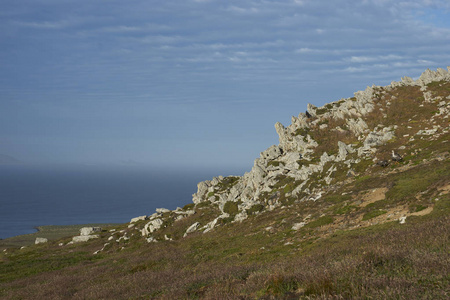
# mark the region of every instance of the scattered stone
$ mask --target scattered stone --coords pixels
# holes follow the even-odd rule
[[[298,230],[306,225],[306,222],[299,222],[301,223],[296,223],[292,226],[292,230],[293,230],[297,231]]]

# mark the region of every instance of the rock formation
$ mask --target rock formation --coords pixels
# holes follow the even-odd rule
[[[406,77],[385,87],[375,86],[368,87],[363,91],[356,92],[353,97],[330,103],[320,107],[308,104],[306,112],[292,118],[291,124],[286,127],[279,122],[274,125],[279,137],[279,143],[260,153],[260,157],[255,159],[252,169],[242,176],[220,176],[198,183],[198,188],[192,199],[194,206],[189,209],[178,209],[172,212],[165,209],[159,209],[150,218],[141,231],[142,235],[154,241],[151,234],[163,227],[166,221],[170,219],[177,221],[188,215],[193,214],[203,205],[211,205],[217,207],[219,214],[208,222],[191,224],[186,228],[185,236],[195,231],[207,232],[226,222],[240,222],[252,215],[300,201],[316,201],[327,191],[334,188],[349,177],[356,176],[361,168],[387,166],[376,162],[385,160],[383,147],[396,140],[405,139],[411,141],[423,135],[436,135],[448,133],[449,126],[436,125],[432,128],[417,128],[410,126],[411,120],[400,120],[402,116],[396,117],[395,110],[403,104],[402,87],[414,87],[423,103],[415,103],[420,109],[434,109],[431,121],[448,119],[450,109],[449,102],[450,96],[444,97],[430,90],[431,85],[450,81],[450,66],[448,70],[440,69],[436,71],[427,70],[416,80]],[[398,118],[399,124],[395,125],[384,122],[390,118]],[[147,217],[133,218],[132,223]],[[294,230],[301,227],[304,223],[299,223]],[[406,127],[409,131],[403,134]]]

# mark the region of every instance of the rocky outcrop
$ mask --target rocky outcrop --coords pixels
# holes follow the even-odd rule
[[[386,112],[393,101],[397,101],[395,95],[390,95],[389,101],[381,102],[389,93],[399,87],[408,86],[418,86],[424,95],[423,102],[439,103],[432,118],[448,118],[450,95],[445,99],[428,91],[428,84],[439,81],[450,81],[449,71],[442,69],[435,71],[426,70],[416,81],[408,77],[403,77],[400,82],[393,82],[387,87],[372,86],[355,93],[353,97],[329,103],[320,108],[308,103],[306,112],[292,118],[290,125],[286,127],[280,123],[275,123],[275,129],[279,137],[279,145],[273,145],[261,153],[255,160],[252,169],[242,176],[220,176],[198,183],[197,191],[192,198],[195,207],[205,204],[215,206],[220,213],[203,224],[196,222],[186,229],[184,236],[195,231],[209,232],[224,222],[241,222],[253,214],[285,205],[292,201],[317,201],[336,181],[336,175],[342,180],[356,175],[355,167],[364,161],[364,167],[377,160],[376,155],[379,148],[397,137],[398,126],[369,123],[367,117],[372,114],[372,118],[387,117]],[[165,219],[162,214],[171,215],[170,210],[158,209],[142,231],[142,235],[147,237],[162,227]],[[171,216],[176,221],[195,213],[196,209],[189,210],[176,209]],[[437,126],[431,129],[427,128],[417,132],[418,136],[437,134],[445,130]],[[303,226],[303,222],[296,224],[296,228]]]

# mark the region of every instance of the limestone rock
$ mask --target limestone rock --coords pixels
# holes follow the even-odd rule
[[[336,161],[343,161],[345,160],[348,153],[354,153],[355,151],[352,147],[351,145],[347,145],[344,143],[340,141],[338,141],[338,143],[339,153],[337,158]]]
[[[199,222],[196,222],[190,226],[186,231],[183,237],[184,237],[188,236],[186,235],[195,231],[199,228],[200,224]]]
[[[312,116],[313,117],[317,116],[316,110],[317,112],[317,107],[312,104],[308,103],[307,106],[307,111],[306,115],[308,115],[308,114]]]
[[[356,135],[360,135],[364,133],[368,128],[368,126],[366,122],[360,118],[356,119],[348,119],[347,121],[347,125],[348,125],[350,130]]]
[[[101,232],[103,230],[99,227],[84,227],[80,229],[80,236],[87,236],[93,233],[97,232]]]
[[[137,217],[131,219],[130,223],[134,223],[139,221],[147,219],[147,216],[143,215],[145,216],[141,216]]]
[[[79,235],[81,236],[76,236],[72,238],[72,242],[76,243],[79,242],[85,242],[91,239],[99,238],[99,236],[97,235]]]
[[[163,225],[163,221],[160,219],[154,219],[147,223],[141,231],[143,236],[147,236],[150,233],[152,233],[157,230]]]
[[[48,242],[48,239],[46,238],[37,237],[35,241],[35,244],[46,243]]]
[[[306,222],[299,222],[301,223],[296,223],[292,226],[292,230],[293,230],[297,231],[298,230],[306,225]]]

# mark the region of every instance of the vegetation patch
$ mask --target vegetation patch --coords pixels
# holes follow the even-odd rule
[[[284,163],[282,162],[273,160],[273,161],[268,162],[267,166],[270,166],[279,167],[280,165],[284,166]]]
[[[191,210],[195,208],[195,203],[190,203],[188,204],[184,206],[183,205],[183,210],[186,211]]]
[[[229,176],[227,177],[226,177],[221,181],[218,183],[219,191],[220,192],[231,189],[238,181],[241,178],[237,176]]]
[[[208,201],[203,201],[195,205],[195,209],[196,208],[200,209],[208,207],[211,205],[211,201],[210,201],[206,200]]]
[[[255,214],[264,210],[264,205],[260,204],[256,204],[251,207],[251,208],[247,210],[247,214],[251,215]]]
[[[387,213],[387,211],[383,210],[374,210],[369,212],[368,212],[364,214],[362,220],[365,221],[376,217]]]
[[[308,223],[305,227],[311,228],[315,228],[319,227],[333,223],[334,219],[332,216],[323,216],[315,220]]]
[[[236,215],[239,211],[238,207],[238,203],[233,201],[227,201],[224,205],[223,210],[226,214],[227,213],[232,216]]]

